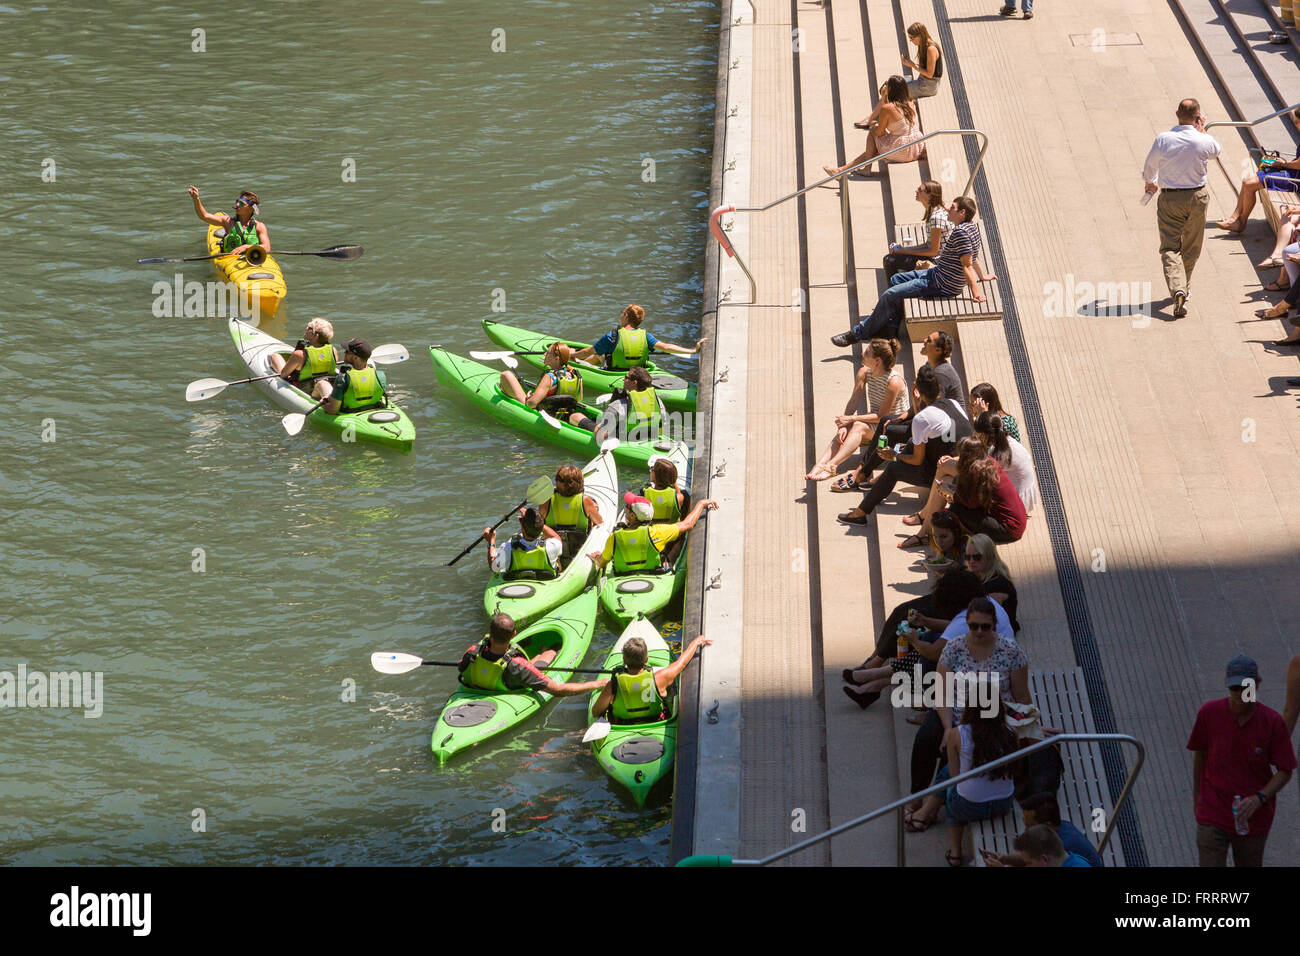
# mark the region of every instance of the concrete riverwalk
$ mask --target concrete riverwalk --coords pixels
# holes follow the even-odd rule
[[[994,383],[1035,458],[1043,499],[1023,540],[1000,549],[1016,579],[1030,671],[1079,671],[1096,729],[1132,734],[1149,752],[1117,851],[1128,864],[1193,865],[1196,857],[1187,735],[1199,704],[1223,694],[1223,667],[1234,654],[1250,653],[1262,668],[1261,701],[1281,711],[1286,662],[1300,647],[1300,514],[1289,508],[1300,447],[1300,416],[1286,379],[1300,374],[1295,351],[1268,345],[1286,330],[1253,314],[1268,299],[1253,264],[1271,249],[1273,234],[1257,214],[1243,238],[1209,230],[1185,319],[1173,320],[1161,277],[1154,207],[1140,207],[1142,161],[1156,132],[1173,126],[1177,101],[1195,96],[1212,119],[1228,118],[1226,106],[1170,5],[1152,0],[1042,0],[1033,21],[998,17],[998,0],[744,0],[723,5],[712,205],[761,206],[813,183],[861,150],[863,135],[851,125],[867,115],[885,78],[899,71],[907,24],[925,22],[945,52],[940,94],[919,103],[924,130],[978,128],[990,145],[974,187],[1007,314],[1000,321],[960,322],[954,363],[967,384]],[[839,672],[867,657],[886,612],[929,586],[914,553],[896,549],[919,492],[900,486],[867,528],[847,529],[834,518],[857,501],[802,478],[832,435],[856,370],[853,352],[828,342],[871,309],[884,282],[881,260],[896,225],[920,220],[913,194],[922,176],[939,180],[950,198],[962,192],[976,154],[960,136],[930,139],[926,161],[848,180],[850,233],[840,227],[840,186],[833,183],[761,213],[725,214],[726,235],[754,274],[755,297],[738,265],[710,240],[705,325],[711,344],[701,366],[701,456],[694,489],[722,502],[703,535],[693,535],[686,628],[698,627],[716,641],[685,688],[672,852],[762,857],[907,794],[912,726],[884,700],[864,714],[841,694]],[[896,865],[899,838],[892,815],[795,855],[793,865]],[[1281,797],[1266,860],[1279,865],[1300,858],[1300,826],[1292,783]],[[943,865],[943,828],[907,840],[908,865]],[[1235,196],[1227,179],[1211,166],[1211,220],[1231,210]],[[1238,135],[1216,130],[1234,175],[1248,158]],[[924,333],[913,332],[901,361],[910,382]]]

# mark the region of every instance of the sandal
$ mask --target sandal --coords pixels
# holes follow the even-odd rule
[[[907,516],[902,519],[902,524],[909,527],[920,527],[924,522],[919,512],[911,515]]]
[[[1288,317],[1290,311],[1289,307],[1285,311],[1278,313],[1274,313],[1267,309],[1256,310],[1255,315],[1260,318],[1271,319],[1283,319]]]
[[[813,467],[805,476],[806,480],[817,482],[827,480],[834,476],[834,471],[828,465],[818,464]]]
[[[842,476],[830,485],[831,492],[856,492],[861,490],[851,474],[847,474]]]
[[[912,534],[897,545],[898,549],[909,550],[924,544],[924,541],[919,534]]]
[[[935,820],[925,820],[919,816],[919,810],[909,810],[905,813],[904,822],[906,831],[912,833],[922,833],[929,829]]]
[[[945,851],[945,859],[950,867],[962,867],[966,865],[966,859],[960,856],[954,857],[951,850]]]
[[[838,169],[825,165],[824,164],[823,169],[827,174],[829,176],[836,176],[841,172]]]
[[[856,686],[861,686],[858,682],[854,680],[852,675],[857,668],[846,668],[842,670],[842,678],[845,683]]]
[[[1273,268],[1277,268],[1283,265],[1282,260],[1275,257],[1271,257],[1262,261],[1255,266],[1259,270],[1265,270]]]
[[[1263,287],[1265,291],[1274,292],[1283,292],[1289,290],[1290,286],[1289,284],[1284,286],[1279,284],[1275,281],[1268,284]]]

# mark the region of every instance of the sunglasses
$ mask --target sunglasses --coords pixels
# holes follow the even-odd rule
[[[236,208],[240,206],[252,206],[253,204],[249,199],[241,197],[236,200],[234,204]]]
[[[972,623],[968,621],[967,624],[969,630],[973,632],[976,631],[992,631],[994,628],[994,624],[990,623]]]
[[[975,553],[969,553],[969,552],[965,554],[965,557],[968,562],[978,560],[983,560],[983,555],[977,552]]]

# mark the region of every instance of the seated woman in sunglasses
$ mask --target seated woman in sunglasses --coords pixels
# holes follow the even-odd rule
[[[222,241],[222,252],[228,254],[241,254],[254,245],[258,245],[269,254],[271,250],[267,228],[263,223],[254,219],[259,207],[259,200],[255,193],[247,190],[240,193],[234,204],[235,215],[208,213],[201,202],[197,187],[189,186],[188,191],[192,199],[196,214],[205,223],[226,229],[226,234]]]
[[[555,342],[549,345],[543,356],[547,369],[542,375],[536,387],[527,392],[513,371],[507,369],[501,373],[499,383],[502,394],[534,408],[540,407],[548,411],[568,412],[567,419],[572,425],[594,432],[597,423],[581,409],[583,397],[583,381],[571,365],[574,355],[573,349],[563,343]]]

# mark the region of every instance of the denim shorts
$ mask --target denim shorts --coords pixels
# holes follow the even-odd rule
[[[946,815],[948,824],[967,823],[999,817],[1009,812],[1012,806],[1012,796],[985,802],[973,802],[961,796],[955,786],[946,791]],[[949,768],[945,765],[936,776],[935,781],[937,783],[950,778]]]

